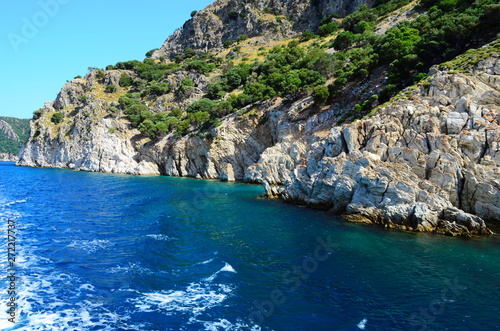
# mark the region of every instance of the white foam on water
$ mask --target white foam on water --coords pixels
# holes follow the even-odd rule
[[[167,313],[178,312],[188,312],[192,313],[196,316],[206,310],[217,306],[227,299],[230,294],[233,290],[229,285],[219,284],[212,286],[208,286],[202,283],[192,283],[182,290],[169,290],[157,292],[144,293],[142,297],[131,300],[138,310],[143,312],[150,311],[163,311]]]
[[[199,265],[205,265],[210,263],[214,261],[214,258],[212,258],[201,262],[195,263],[194,266]]]
[[[108,240],[104,240],[94,239],[92,240],[73,240],[68,246],[68,247],[82,250],[89,253],[93,253],[99,250],[102,250],[114,245]]]
[[[150,234],[146,236],[156,240],[161,241],[167,241],[176,240],[176,238],[170,237],[166,235],[162,234]]]
[[[59,330],[140,330],[145,329],[145,325],[139,323],[133,324],[128,314],[116,311],[109,305],[111,293],[96,290],[94,285],[73,275],[57,272],[51,260],[33,253],[38,249],[43,249],[43,242],[39,241],[37,237],[25,237],[26,230],[33,229],[35,225],[24,222],[16,227],[18,231],[18,237],[15,266],[17,270],[16,291],[15,299],[16,307],[15,324],[8,321],[9,316],[6,314],[7,306],[10,296],[5,293],[0,293],[0,330],[46,331]],[[108,241],[90,240],[82,240],[71,244],[87,250],[97,250],[110,245]],[[11,219],[12,213],[10,208],[2,208],[0,203],[0,216]],[[7,245],[0,245],[0,254],[7,256]],[[6,224],[2,224],[0,228],[5,238],[7,230]],[[1,261],[0,266],[4,271],[7,267],[6,262]],[[0,286],[5,289],[5,282],[0,279]]]
[[[223,272],[227,272],[236,273],[236,272],[233,267],[229,264],[225,262],[224,262],[225,264],[221,269],[210,276],[204,279],[205,281],[212,282],[217,277],[219,273]]]
[[[109,269],[109,272],[113,273],[134,274],[149,275],[161,273],[163,273],[166,271],[154,271],[146,267],[144,267],[139,263],[137,263],[129,262],[128,265],[122,266],[117,266]]]
[[[227,331],[245,330],[258,331],[262,331],[261,327],[257,325],[251,326],[247,324],[240,320],[236,321],[235,323],[231,323],[231,322],[225,319],[220,319],[216,321],[204,321],[203,324],[206,331],[218,331],[222,330]],[[194,322],[196,321],[191,321]]]
[[[85,284],[81,285],[78,289],[80,291],[84,290],[89,291],[95,291],[95,287],[91,284]]]
[[[236,272],[232,266],[230,264],[226,263],[225,262],[225,266],[219,271],[224,272],[229,272],[236,273]]]
[[[25,203],[31,198],[27,198],[29,199],[15,200],[17,201],[6,202],[2,203],[2,207],[6,207],[11,206],[16,204]]]
[[[47,268],[33,267],[30,275],[22,276],[17,297],[16,326],[13,330],[31,330],[36,331],[59,330],[114,330],[118,328],[143,330],[143,325],[130,325],[130,317],[121,315],[111,310],[106,304],[109,298],[105,293],[99,293],[92,284],[82,282],[80,278],[64,274],[57,274]]]
[[[366,326],[366,324],[368,320],[365,318],[357,324],[357,327],[362,330],[364,330]]]
[[[15,326],[15,324],[9,321],[8,320],[6,317],[0,317],[0,329],[3,330],[13,330],[13,329]],[[5,315],[6,313],[5,314],[2,310],[2,315]],[[4,306],[4,302],[2,302],[2,306]]]
[[[223,283],[215,283],[214,281],[217,275],[222,272],[237,272],[226,262],[222,268],[210,276],[202,279],[198,282],[192,282],[184,288],[179,288],[145,293],[141,293],[139,297],[126,300],[130,303],[133,304],[137,311],[145,313],[148,312],[159,312],[168,315],[187,314],[189,317],[187,324],[198,324],[203,325],[206,330],[232,330],[251,329],[247,326],[243,327],[243,322],[234,324],[225,319],[221,319],[214,321],[207,321],[205,312],[213,308],[222,306],[226,300],[232,296],[236,288],[233,284]],[[213,258],[199,263],[206,264],[213,262]],[[257,331],[261,329],[254,329]]]

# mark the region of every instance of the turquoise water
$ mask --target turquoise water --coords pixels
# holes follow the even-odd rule
[[[179,178],[133,176],[78,172],[66,170],[15,167],[12,163],[0,162],[0,215],[1,241],[0,262],[2,267],[0,328],[16,330],[494,330],[499,329],[500,240],[493,238],[460,239],[434,235],[387,231],[377,227],[349,224],[331,214],[259,198],[264,192],[259,186]],[[9,295],[8,234],[8,218],[16,230],[15,295]],[[12,296],[15,304],[12,318],[8,313]]]

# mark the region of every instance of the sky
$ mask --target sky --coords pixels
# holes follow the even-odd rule
[[[202,10],[214,0],[47,0],[24,0],[20,1],[0,0],[0,115],[21,118],[31,118],[34,111],[42,107],[45,102],[54,100],[63,85],[77,75],[84,76],[90,67],[104,68],[108,65],[122,61],[137,60],[142,61],[149,50],[161,47],[166,38],[183,25],[193,10]]]

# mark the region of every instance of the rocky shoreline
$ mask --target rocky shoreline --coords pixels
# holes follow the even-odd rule
[[[20,159],[17,156],[9,153],[0,153],[0,161],[7,161],[12,162],[16,162]]]
[[[340,125],[341,118],[359,98],[367,99],[374,90],[377,82],[373,80],[361,83],[349,92],[358,96],[342,95],[339,102],[323,108],[317,106],[311,96],[305,96],[293,102],[278,97],[227,116],[207,133],[195,133],[180,137],[170,134],[157,141],[152,141],[133,128],[123,114],[110,113],[108,103],[96,94],[100,87],[95,72],[65,85],[54,102],[47,102],[39,117],[31,122],[31,135],[20,155],[18,165],[144,175],[162,175],[238,181],[263,184],[268,196],[342,214],[351,222],[381,224],[388,228],[466,236],[491,234],[485,223],[500,225],[500,61],[498,53],[491,51],[489,57],[456,71],[437,66],[432,68],[427,79],[407,89],[363,119]],[[121,70],[105,71],[104,81],[109,85],[120,76]],[[51,123],[50,116],[62,108],[65,112],[65,120],[59,124]],[[178,80],[183,79],[189,73],[177,72]]]

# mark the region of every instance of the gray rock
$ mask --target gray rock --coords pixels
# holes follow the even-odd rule
[[[6,122],[4,120],[0,120],[0,130],[5,136],[7,138],[14,141],[19,141],[19,137],[18,136],[14,131],[12,127]]]
[[[235,178],[232,164],[230,163],[226,164],[228,165],[223,166],[221,170],[219,175],[221,181],[225,181],[234,182],[235,180]]]

